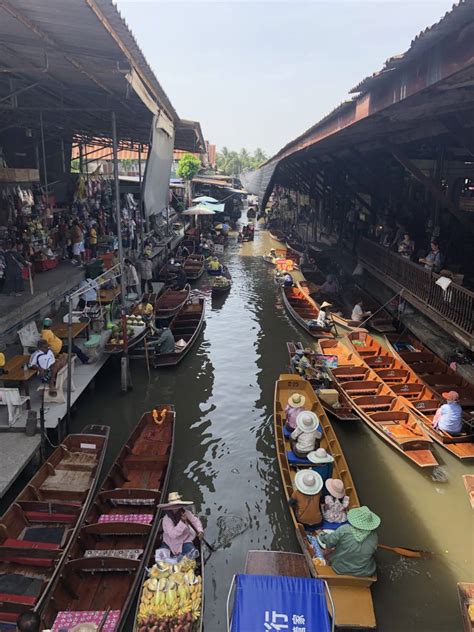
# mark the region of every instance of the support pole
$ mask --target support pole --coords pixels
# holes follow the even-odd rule
[[[72,298],[70,294],[68,297],[68,338],[67,381],[67,399],[66,422],[65,435],[69,434],[71,418],[71,399],[72,377],[72,346],[73,342],[72,331]]]
[[[46,196],[46,205],[49,206],[49,198],[48,183],[47,172],[46,155],[44,134],[43,117],[43,113],[44,112],[40,111],[40,129],[42,150],[43,164],[44,185]]]
[[[142,184],[142,167],[141,160],[142,144],[140,144],[139,147],[138,165],[139,173],[139,204],[140,226],[140,230],[141,250],[144,246],[144,216],[143,207]]]
[[[120,200],[120,190],[118,166],[118,155],[117,138],[116,119],[115,112],[111,112],[113,154],[114,179],[115,191],[117,235],[121,277],[121,317],[124,345],[124,349],[123,356],[121,360],[121,390],[125,392],[132,387],[129,366],[128,343],[126,316],[126,295],[124,265],[124,256],[122,242],[121,223]]]

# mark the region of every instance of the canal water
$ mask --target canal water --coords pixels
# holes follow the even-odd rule
[[[223,256],[235,282],[229,295],[211,301],[206,275],[199,286],[208,296],[205,328],[193,352],[175,369],[152,371],[150,379],[144,366],[133,363],[133,391],[126,395],[120,395],[118,370],[106,367],[97,381],[95,392],[82,398],[71,431],[78,431],[87,423],[101,422],[113,428],[105,467],[109,466],[143,412],[163,403],[175,403],[177,415],[176,445],[169,491],[179,490],[186,498],[194,500],[206,526],[206,537],[216,548],[206,566],[205,632],[225,632],[227,594],[233,575],[243,571],[248,550],[258,549],[298,551],[282,492],[273,441],[272,416],[275,379],[287,369],[286,341],[306,339],[304,333],[288,319],[273,282],[272,269],[260,257],[273,245],[266,231],[257,230],[254,242],[242,245],[232,242]],[[379,554],[378,581],[372,590],[379,630],[386,632],[441,632],[462,630],[456,591],[456,581],[473,581],[473,514],[461,477],[469,468],[439,448],[434,449],[441,465],[435,472],[419,470],[382,442],[361,422],[332,422],[343,447],[361,502],[368,505],[381,516],[380,543],[434,551],[432,560],[403,559],[386,551]],[[256,622],[255,632],[264,628]]]

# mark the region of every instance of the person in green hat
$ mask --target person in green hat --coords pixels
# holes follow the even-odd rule
[[[330,550],[329,562],[334,571],[338,574],[343,574],[359,576],[373,576],[376,572],[376,564],[375,555],[378,544],[378,539],[376,531],[381,521],[379,517],[366,506],[362,506],[348,511],[347,516],[348,523],[329,533],[325,532],[318,535],[318,542],[325,547]]]

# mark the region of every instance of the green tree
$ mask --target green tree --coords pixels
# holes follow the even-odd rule
[[[216,160],[216,165],[218,170],[226,175],[238,175],[243,171],[257,168],[268,159],[267,155],[261,148],[257,148],[252,156],[247,149],[243,148],[238,152],[229,150],[227,147],[223,147],[221,151],[217,153]]]
[[[200,160],[196,157],[191,154],[185,154],[180,160],[178,164],[177,171],[177,175],[187,181],[191,181],[198,172],[201,166]]]

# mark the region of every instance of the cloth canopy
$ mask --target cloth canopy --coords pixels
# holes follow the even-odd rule
[[[201,203],[199,202],[208,203],[216,203],[219,201],[218,200],[212,197],[206,196],[200,196],[195,198],[191,201],[194,203]]]
[[[209,207],[202,203],[195,206],[189,208],[184,211],[182,215],[194,216],[207,215],[214,215],[216,212]]]

